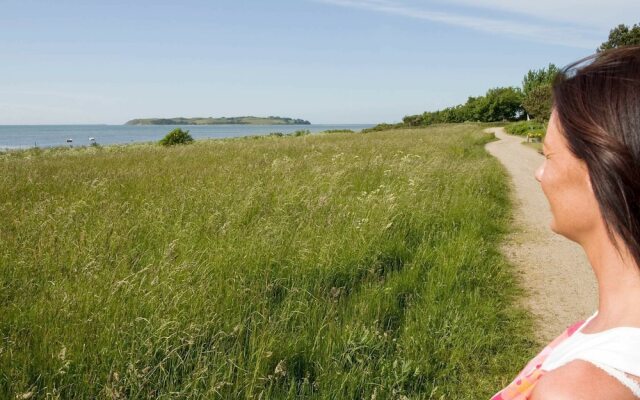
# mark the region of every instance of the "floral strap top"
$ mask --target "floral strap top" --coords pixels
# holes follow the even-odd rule
[[[537,355],[532,359],[510,384],[491,398],[491,400],[524,400],[528,399],[540,378],[544,375],[545,371],[541,369],[543,363],[554,348],[567,339],[580,328],[585,320],[577,322],[569,327],[559,336],[550,343]]]

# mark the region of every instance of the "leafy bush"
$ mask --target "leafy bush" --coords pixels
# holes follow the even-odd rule
[[[469,97],[466,103],[431,112],[425,112],[421,114],[404,116],[402,125],[405,127],[410,126],[425,126],[442,123],[460,123],[468,121],[488,122],[505,121],[513,121],[521,119],[524,114],[522,106],[523,93],[519,88],[513,87],[500,87],[489,89],[484,96],[474,97]]]
[[[162,139],[161,139],[159,143],[164,146],[170,146],[180,144],[186,144],[190,143],[194,141],[188,130],[183,130],[180,128],[176,128],[170,132]]]
[[[323,131],[323,133],[354,133],[354,131],[350,129],[331,129]]]
[[[530,120],[532,121],[523,121],[510,124],[505,127],[506,132],[511,134],[521,136],[527,136],[537,138],[543,138],[546,128],[543,124],[537,121]]]
[[[272,132],[267,136],[275,136],[282,137],[284,134],[281,132]]]
[[[390,124],[386,123],[382,123],[370,128],[366,128],[361,130],[361,133],[367,133],[372,132],[383,131],[393,129],[398,129],[406,127],[402,123]]]
[[[294,132],[289,134],[289,136],[293,136],[295,137],[308,135],[311,133],[310,130],[298,130]]]
[[[541,130],[534,130],[529,133],[529,137],[540,140],[542,140],[545,134],[545,131]]]

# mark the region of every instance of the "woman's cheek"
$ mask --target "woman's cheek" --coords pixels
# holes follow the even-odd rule
[[[551,200],[552,202],[551,196],[553,191],[552,190],[552,183],[550,180],[550,174],[548,168],[543,167],[541,174],[540,184],[545,196],[550,204],[551,206]]]

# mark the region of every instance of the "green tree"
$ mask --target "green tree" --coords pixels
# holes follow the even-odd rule
[[[553,96],[552,92],[552,88],[550,84],[543,84],[545,85],[540,85],[532,89],[524,99],[522,105],[526,112],[532,117],[541,121],[548,121],[550,117],[552,105],[552,100]]]
[[[164,138],[160,140],[160,144],[166,146],[181,144],[187,144],[193,142],[193,139],[188,130],[183,130],[180,128],[176,128],[167,134]]]
[[[640,45],[640,24],[635,24],[631,27],[621,24],[611,30],[607,41],[603,42],[597,50],[599,52],[609,49],[632,45]]]
[[[534,89],[539,86],[544,85],[551,85],[559,72],[559,68],[554,64],[550,63],[547,68],[542,68],[538,70],[529,70],[523,79],[522,86],[522,91],[525,97]]]
[[[513,121],[519,119],[524,113],[522,106],[523,95],[521,89],[514,87],[500,87],[488,90],[485,96],[476,101],[477,108],[477,112],[479,116],[479,120],[483,122],[491,122],[507,120]]]
[[[523,96],[522,92],[519,88],[513,87],[500,87],[488,90],[484,96],[474,97],[469,97],[465,104],[445,108],[441,110],[430,112],[425,112],[420,115],[410,116],[406,116],[403,120],[405,126],[415,126],[419,121],[421,125],[428,125],[440,123],[459,123],[467,121],[492,122],[507,120],[513,121],[519,119],[524,113],[522,106]]]
[[[424,124],[423,118],[424,117],[420,114],[416,115],[408,115],[403,118],[403,123],[408,126],[419,126]]]
[[[480,121],[481,118],[479,112],[479,105],[483,97],[482,96],[478,97],[472,97],[470,96],[465,104],[465,121]]]
[[[528,114],[541,120],[548,120],[552,103],[552,84],[560,70],[556,65],[550,63],[548,67],[536,70],[529,70],[523,79],[522,90],[524,96],[523,101],[523,107]]]

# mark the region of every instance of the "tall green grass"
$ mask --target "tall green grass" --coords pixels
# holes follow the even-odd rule
[[[497,249],[510,217],[508,189],[503,168],[482,149],[491,136],[472,124],[360,134],[351,133],[204,141],[186,147],[166,148],[155,145],[19,152],[0,155],[0,397],[145,399],[158,398],[282,399],[287,398],[350,399],[476,399],[489,397],[510,379],[533,351],[528,318],[513,304],[517,289],[512,271]]]

